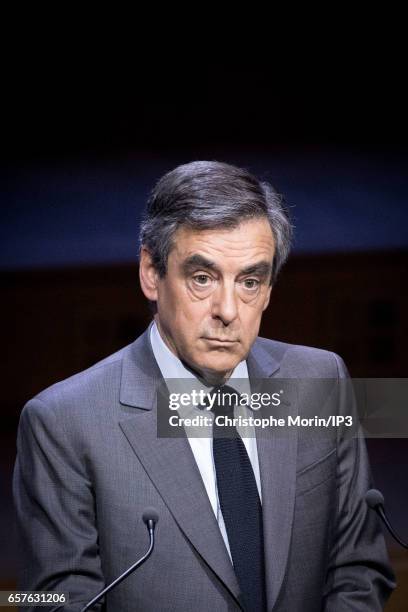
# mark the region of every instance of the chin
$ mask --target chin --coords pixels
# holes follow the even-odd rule
[[[207,371],[217,373],[221,373],[228,372],[234,370],[240,361],[239,358],[237,361],[237,358],[233,359],[221,355],[217,357],[213,355],[211,359],[207,362],[203,363],[202,368]]]

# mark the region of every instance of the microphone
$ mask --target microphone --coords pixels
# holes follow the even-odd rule
[[[142,517],[143,520],[147,526],[149,533],[154,532],[156,522],[157,523],[159,519],[158,512],[154,509],[156,508],[149,507],[144,510]]]
[[[365,500],[368,506],[376,512],[385,525],[389,532],[392,536],[403,548],[408,549],[408,544],[406,543],[397,535],[389,521],[385,513],[384,506],[384,498],[382,494],[379,490],[371,489],[366,493]]]
[[[154,546],[154,532],[156,524],[159,519],[158,513],[153,507],[149,507],[144,510],[142,517],[147,527],[150,539],[149,547],[144,556],[143,556],[131,566],[110,584],[106,587],[91,600],[81,609],[81,612],[85,612],[93,606],[105,595],[145,562],[152,553]]]

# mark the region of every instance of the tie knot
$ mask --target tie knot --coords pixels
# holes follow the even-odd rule
[[[232,387],[228,385],[221,385],[213,388],[210,393],[211,397],[214,398],[212,406],[212,411],[217,415],[229,415],[233,414],[234,407],[238,405],[240,401],[240,393]]]

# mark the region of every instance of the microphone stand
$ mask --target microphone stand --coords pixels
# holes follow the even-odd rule
[[[121,582],[135,570],[139,567],[148,559],[152,552],[154,547],[154,530],[156,521],[155,518],[149,518],[145,521],[149,532],[150,542],[149,547],[145,555],[138,560],[110,584],[106,587],[83,607],[80,612],[85,612],[91,608],[105,595]]]
[[[384,502],[384,498],[381,492],[375,489],[370,489],[366,494],[365,499],[368,506],[377,513],[389,532],[392,536],[403,548],[408,549],[408,544],[403,541],[397,534],[393,528],[385,513]]]
[[[393,528],[387,517],[385,513],[384,507],[381,505],[379,505],[374,508],[377,513],[380,517],[384,523],[386,527],[392,536],[403,548],[408,549],[408,544],[403,541],[397,534]]]

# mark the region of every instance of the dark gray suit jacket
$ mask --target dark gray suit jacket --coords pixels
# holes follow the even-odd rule
[[[151,558],[108,596],[103,608],[110,612],[163,611],[186,612],[239,611],[239,586],[187,438],[157,438],[154,388],[162,377],[151,349],[148,330],[133,343],[89,369],[43,391],[26,405],[21,413],[13,488],[23,564],[19,587],[29,590],[57,590],[70,592],[71,602],[64,610],[79,610],[83,604],[145,553],[149,536],[140,516],[148,505],[158,509],[157,545]],[[373,612],[380,609],[395,584],[377,518],[365,505],[364,494],[371,485],[364,441],[360,438],[340,439],[330,436],[276,435],[272,428],[269,434],[257,437],[262,492],[268,612],[304,612],[360,610]],[[333,353],[258,338],[247,359],[250,378],[334,378],[347,376],[342,360]],[[299,399],[299,412],[306,408],[306,399]]]

